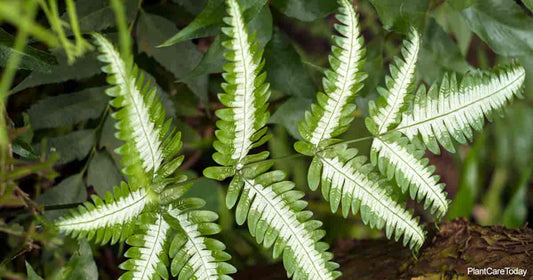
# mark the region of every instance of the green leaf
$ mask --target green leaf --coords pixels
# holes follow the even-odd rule
[[[49,53],[32,47],[31,46],[27,46],[20,56],[20,61],[18,65],[18,69],[22,69],[41,72],[49,73],[51,65],[57,63],[55,57]],[[0,28],[0,66],[5,67],[9,58],[17,51],[10,46],[14,46],[14,38],[16,38],[4,30],[5,29]]]
[[[462,11],[463,16],[465,17],[471,29],[498,54],[508,56],[533,55],[533,18],[526,14],[524,10],[512,0],[486,0],[484,1],[478,1],[472,6]]]
[[[316,151],[314,146],[310,143],[302,141],[296,141],[293,146],[296,151],[304,155],[310,156],[314,156],[314,155]]]
[[[61,83],[70,80],[77,80],[90,77],[100,73],[100,67],[98,62],[95,58],[94,52],[85,54],[84,56],[78,59],[71,65],[69,65],[66,57],[63,51],[57,49],[52,52],[57,55],[58,65],[52,65],[50,73],[32,72],[30,75],[14,88],[12,89],[11,93],[13,94],[28,88],[46,84]]]
[[[76,12],[78,16],[79,30],[85,33],[103,30],[116,25],[116,21],[114,12],[110,5],[110,0],[97,0],[85,1],[76,1]],[[131,22],[134,18],[136,14],[138,5],[138,0],[122,0],[125,9],[127,22]],[[60,17],[64,21],[70,23],[70,21],[67,11]],[[68,30],[66,35],[72,34],[70,30]]]
[[[454,72],[463,73],[473,68],[465,61],[465,60],[458,46],[435,21],[431,18],[422,40],[422,44],[417,65],[417,77],[429,84],[441,79],[445,72]]]
[[[380,82],[384,80],[385,72],[383,60],[384,40],[384,34],[380,34],[365,44],[366,50],[367,51],[365,57],[366,61],[362,72],[368,73],[368,77],[363,81],[364,85],[360,92],[360,96],[356,100],[359,109],[365,108],[366,112],[363,113],[367,114],[368,102],[367,100],[363,101],[361,100],[365,97],[372,94],[376,94],[376,88]]]
[[[39,155],[35,153],[35,152],[32,146],[28,142],[24,142],[17,138],[16,140],[15,138],[11,144],[11,149],[13,153],[18,155],[22,157],[22,158],[31,159],[38,159]]]
[[[382,23],[384,28],[388,30],[391,30],[406,34],[408,33],[411,26],[421,30],[425,23],[426,15],[429,6],[430,0],[406,0],[402,1],[392,0],[369,0],[375,8]]]
[[[31,120],[32,126],[35,130],[46,128],[60,127],[77,123],[85,120],[98,118],[104,109],[109,99],[104,93],[105,87],[96,87],[77,92],[64,94],[57,96],[47,98],[39,101],[30,107],[28,111]]]
[[[298,123],[304,116],[306,110],[310,107],[312,102],[311,99],[302,98],[296,97],[292,97],[283,103],[274,113],[270,119],[269,123],[273,123],[283,125],[294,138],[300,140],[302,139],[298,131]]]
[[[220,29],[223,24],[222,20],[226,12],[225,0],[207,0],[201,12],[188,26],[181,30],[169,39],[159,46],[162,47],[166,47],[183,41],[216,35],[220,33]],[[259,13],[266,2],[266,0],[241,0],[240,3],[241,7],[244,11],[244,17],[246,22],[255,17],[256,14]]]
[[[302,21],[313,21],[319,18],[325,17],[327,15],[333,12],[338,6],[337,1],[327,0],[273,0],[271,4],[281,12],[287,16],[295,18]]]
[[[83,182],[83,175],[79,173],[66,178],[58,184],[54,186],[50,189],[46,191],[41,195],[36,198],[36,202],[43,205],[47,206],[52,205],[59,205],[73,203],[80,203],[86,200],[87,196],[87,192],[86,187]],[[68,212],[68,210],[61,210],[57,211],[47,211],[46,215],[49,219],[53,219],[58,217]]]
[[[484,136],[476,142],[467,154],[462,166],[459,182],[459,187],[457,192],[451,203],[447,216],[450,220],[457,217],[463,217],[467,218],[471,215],[473,207],[478,195],[478,190],[481,185],[480,166],[481,162],[480,153],[485,141]]]
[[[85,158],[95,143],[94,132],[93,130],[78,130],[80,131],[75,131],[68,134],[56,137],[49,138],[47,147],[48,153],[59,153],[60,157],[56,164],[63,164],[71,161],[76,159],[79,160]],[[39,146],[34,147],[39,154],[40,152],[40,144]]]
[[[220,0],[207,0],[207,1],[203,8],[201,13],[187,26],[162,44],[160,47],[169,46],[183,41],[210,36],[217,34],[222,24],[222,19],[225,12],[225,8],[224,1]]]
[[[522,0],[523,4],[531,11],[533,12],[533,0]]]
[[[507,227],[515,228],[522,227],[527,219],[528,213],[527,204],[528,206],[527,195],[528,181],[531,176],[532,168],[527,171],[523,172],[518,187],[511,198],[509,203],[504,211],[503,216],[503,224]]]
[[[145,74],[147,80],[149,80],[151,85],[156,88],[157,94],[159,98],[161,101],[163,108],[165,109],[167,118],[173,118],[176,116],[177,110],[177,104],[175,104],[175,101],[172,96],[159,85],[156,80],[151,74],[146,71],[142,69],[138,69],[141,70],[139,71]],[[183,93],[180,92],[180,98]]]
[[[122,181],[122,177],[113,160],[107,151],[103,150],[95,154],[96,155],[92,158],[88,168],[87,175],[87,184],[92,185],[96,192],[98,194],[102,196],[104,195],[106,191],[112,192],[114,186],[119,186],[121,181]]]
[[[34,133],[31,124],[29,115],[26,113],[22,113],[23,121],[23,126],[18,129],[24,129],[23,133],[22,133],[16,138],[12,141],[11,146],[12,151],[23,158],[30,159],[35,159],[39,158],[39,154],[38,156],[31,145],[33,138]]]
[[[99,148],[105,147],[109,151],[111,151],[111,154],[117,165],[119,165],[119,157],[115,150],[122,145],[122,142],[115,137],[116,130],[114,126],[114,119],[108,115],[105,121],[103,126],[99,143]]]
[[[205,177],[216,180],[221,181],[225,179],[234,175],[236,170],[232,167],[215,166],[213,167],[209,167],[205,169],[204,169],[203,173]]]
[[[182,79],[179,81],[186,81],[193,78],[207,74],[216,73],[222,72],[222,68],[225,62],[223,55],[225,50],[222,44],[222,35],[217,35],[207,51],[204,55],[201,60],[195,68]]]
[[[66,272],[63,279],[92,280],[98,280],[98,269],[94,260],[91,248],[87,242],[81,241],[78,249],[70,259],[66,266]]]
[[[187,74],[181,81],[186,81],[189,79],[206,74],[217,73],[222,72],[222,67],[226,61],[223,55],[225,50],[221,43],[223,39],[221,35],[217,35],[200,62],[194,69],[194,70]],[[271,40],[272,34],[272,16],[268,7],[269,6],[264,6],[259,14],[252,19],[248,24],[250,32],[256,32],[256,37],[260,49],[263,49],[267,43]]]
[[[255,13],[253,18],[247,22],[247,24],[250,34],[256,32],[256,40],[258,43],[259,49],[264,49],[267,44],[271,40],[273,32],[273,20],[271,12],[267,4],[263,6],[258,6],[262,9],[257,13]]]
[[[173,0],[171,1],[178,4],[184,8],[190,13],[194,14],[195,15],[199,14],[202,10],[202,8],[206,1],[204,0]]]
[[[533,130],[530,129],[533,122],[533,108],[522,102],[518,102],[510,106],[506,113],[505,118],[499,118],[495,120],[494,125],[491,130],[494,139],[495,153],[495,164],[501,164],[511,171],[517,171],[522,172],[530,167],[533,157]]]
[[[310,99],[314,97],[316,90],[314,83],[303,64],[299,55],[293,45],[289,37],[276,27],[275,27],[272,39],[266,47],[264,52],[266,64],[265,69],[267,73],[267,79],[271,85],[272,89],[286,94],[292,96],[301,97]]]
[[[34,270],[30,264],[26,261],[25,264],[26,264],[27,278],[29,280],[42,280],[42,279]]]
[[[473,34],[464,18],[461,13],[454,9],[446,2],[437,7],[433,12],[433,16],[439,25],[448,33],[452,33],[457,41],[457,44],[463,56],[466,56]]]
[[[460,11],[469,7],[473,5],[477,0],[447,0],[446,3],[449,3],[452,7],[458,11]]]
[[[147,13],[142,13],[138,20],[136,32],[137,36],[137,43],[139,47],[139,52],[144,52],[153,58],[176,77],[181,78],[185,76],[188,72],[192,71],[201,59],[201,53],[192,42],[183,42],[170,47],[160,48],[155,47],[167,38],[178,31],[174,23],[160,16]],[[207,76],[202,75],[188,80],[185,82],[200,99],[203,103],[207,102]]]
[[[182,141],[187,144],[194,145],[199,144],[202,140],[201,136],[200,135],[196,129],[192,127],[188,124],[178,119],[174,119],[173,122],[174,125],[178,131],[181,131],[182,135]]]
[[[222,186],[216,181],[204,178],[201,178],[193,184],[189,191],[183,196],[184,198],[191,197],[191,198],[195,197],[200,198],[205,201],[206,205],[202,208],[218,213],[221,205],[220,201],[221,195],[221,190]]]

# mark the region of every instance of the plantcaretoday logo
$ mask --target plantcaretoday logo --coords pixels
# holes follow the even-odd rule
[[[516,267],[494,268],[490,267],[482,268],[468,267],[467,270],[467,274],[469,275],[480,276],[517,276],[526,277],[527,273],[527,269],[524,269]]]

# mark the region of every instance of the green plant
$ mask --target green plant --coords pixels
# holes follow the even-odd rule
[[[337,18],[341,24],[335,26],[340,36],[334,36],[333,54],[329,58],[332,70],[326,70],[323,85],[325,93],[318,92],[317,101],[305,115],[305,120],[299,123],[299,131],[304,141],[297,142],[294,147],[298,152],[314,157],[308,172],[309,187],[314,190],[322,184],[322,195],[330,202],[333,213],[341,206],[343,217],[360,212],[364,223],[379,229],[385,227],[387,237],[397,240],[403,235],[403,244],[418,252],[425,240],[425,232],[414,217],[393,196],[389,182],[394,178],[397,186],[404,193],[409,191],[412,200],[425,200],[425,206],[440,219],[446,212],[449,205],[442,185],[419,147],[428,147],[434,154],[439,152],[437,141],[450,151],[454,151],[451,137],[464,144],[467,138],[472,139],[472,128],[481,131],[485,115],[490,119],[493,110],[499,110],[515,95],[520,95],[525,76],[524,69],[517,65],[500,68],[491,73],[467,74],[459,86],[454,75],[444,77],[441,86],[433,85],[426,94],[425,86],[420,87],[411,106],[409,100],[414,87],[414,76],[420,41],[417,31],[412,29],[402,49],[404,61],[396,57],[390,68],[391,76],[386,78],[387,88],[377,88],[381,96],[376,105],[370,102],[370,115],[366,120],[367,127],[372,134],[371,164],[366,164],[366,158],[358,155],[357,149],[347,148],[348,144],[362,139],[342,141],[333,138],[345,132],[354,118],[355,105],[353,101],[361,87],[366,74],[362,72],[364,52],[357,16],[351,3],[341,0]],[[269,86],[264,84],[265,74],[261,74],[262,57],[253,38],[249,39],[236,2],[228,0],[230,17],[224,20],[231,26],[222,30],[231,38],[222,44],[228,49],[226,56],[224,92],[218,99],[227,107],[216,112],[219,118],[214,160],[224,167],[210,167],[203,172],[208,177],[220,180],[232,177],[227,196],[227,206],[231,208],[239,201],[236,210],[237,223],[243,224],[247,217],[250,234],[267,247],[274,246],[274,257],[279,256],[283,249],[290,250],[290,254],[284,256],[284,263],[289,276],[299,279],[329,278],[337,276],[328,272],[335,266],[326,265],[330,256],[317,259],[303,257],[299,259],[292,255],[321,256],[322,252],[305,251],[313,246],[299,247],[289,241],[296,239],[313,240],[316,248],[323,248],[322,244],[310,238],[314,233],[308,230],[298,233],[298,222],[290,223],[302,207],[292,206],[293,201],[298,202],[303,194],[285,194],[291,187],[278,191],[277,183],[285,179],[283,173],[267,172],[273,164],[267,160],[269,152],[248,155],[249,151],[265,142],[266,124],[270,115],[266,111]],[[376,165],[381,175],[373,170]],[[306,214],[303,223],[311,216]]]
[[[208,279],[234,272],[234,268],[225,262],[231,257],[223,251],[225,247],[221,242],[204,236],[219,233],[220,229],[214,222],[218,217],[213,211],[199,210],[206,202],[197,198],[179,199],[187,190],[190,185],[185,175],[174,174],[183,161],[183,156],[175,156],[181,148],[181,133],[176,131],[157,97],[156,89],[151,87],[130,57],[121,57],[109,41],[100,35],[94,34],[95,40],[101,52],[99,59],[106,64],[101,70],[109,75],[108,82],[114,86],[105,92],[113,98],[110,104],[118,110],[112,115],[116,120],[117,137],[126,143],[116,151],[122,156],[123,174],[129,177],[128,183],[123,182],[111,192],[105,193],[104,200],[97,196],[92,196],[93,203],[86,202],[70,215],[61,218],[55,223],[59,231],[80,239],[92,240],[101,244],[121,242],[126,241],[131,247],[123,254],[130,259],[121,264],[121,269],[129,270],[120,279],[166,279],[170,276],[166,267],[170,265],[171,275],[186,278]]]
[[[333,138],[345,132],[352,119],[355,106],[352,101],[361,87],[365,74],[360,73],[361,47],[359,36],[357,18],[347,2],[342,6],[340,20],[347,27],[337,27],[337,31],[345,38],[336,37],[337,44],[330,59],[332,70],[325,71],[324,88],[327,94],[317,93],[318,104],[312,104],[312,110],[306,113],[306,120],[299,123],[299,131],[306,142],[297,142],[295,147],[300,153],[314,157],[308,172],[309,187],[315,190],[321,183],[323,196],[330,201],[332,212],[336,211],[341,203],[343,215],[347,216],[350,210],[355,214],[360,207],[363,221],[379,229],[385,227],[388,239],[395,233],[396,241],[403,235],[403,244],[415,250],[419,249],[425,241],[424,231],[405,209],[394,198],[384,178],[390,180],[394,178],[403,193],[408,191],[413,200],[425,200],[424,208],[428,208],[440,218],[446,213],[448,206],[443,184],[438,182],[438,176],[433,175],[435,168],[428,165],[428,160],[423,158],[423,147],[427,147],[434,153],[439,153],[438,142],[449,151],[454,152],[452,138],[465,145],[467,139],[472,139],[472,129],[481,130],[486,115],[490,120],[493,110],[499,110],[515,95],[520,95],[525,77],[524,69],[517,65],[499,68],[490,73],[467,74],[459,85],[454,75],[444,77],[440,86],[434,84],[426,94],[426,88],[422,85],[417,92],[412,105],[408,102],[414,86],[414,73],[421,39],[415,30],[411,31],[402,51],[405,61],[396,58],[390,67],[391,77],[386,78],[386,88],[377,88],[381,96],[376,105],[371,101],[369,107],[370,115],[366,120],[366,126],[372,134],[371,163],[378,168],[382,176],[373,173],[373,167],[365,163],[366,159],[357,155],[357,150],[346,148],[347,144],[360,140],[338,141]]]
[[[526,1],[500,0],[474,1],[387,0],[333,1],[311,0],[164,0],[160,1],[118,0],[48,0],[0,1],[0,66],[4,67],[0,81],[0,241],[0,279],[96,279],[230,279],[232,273],[257,273],[254,266],[273,265],[280,256],[288,276],[297,279],[329,279],[352,276],[343,256],[331,254],[344,248],[346,239],[394,238],[419,256],[418,267],[437,244],[426,237],[426,228],[439,229],[441,220],[464,216],[482,225],[499,224],[520,228],[529,219],[532,137],[529,127],[533,116],[530,106],[533,66],[531,58],[533,26]],[[510,106],[504,120],[495,118],[510,101],[524,93],[525,99]],[[484,129],[485,118],[495,123]]]
[[[282,171],[268,171],[274,163],[268,160],[269,152],[248,155],[250,150],[260,146],[268,140],[266,124],[270,116],[268,112],[269,84],[265,83],[266,73],[262,72],[264,61],[253,34],[250,36],[242,17],[240,5],[234,0],[227,0],[229,17],[223,19],[229,26],[222,29],[229,38],[223,44],[227,50],[224,57],[230,62],[225,65],[224,79],[227,81],[221,85],[225,92],[219,95],[220,102],[228,107],[215,111],[218,118],[216,135],[218,140],[212,143],[217,151],[212,158],[223,167],[212,167],[203,171],[206,177],[221,180],[233,176],[226,197],[227,208],[233,208],[236,204],[236,222],[241,225],[247,221],[250,232],[257,242],[267,247],[274,247],[273,254],[275,258],[283,254],[283,261],[289,275],[296,279],[332,279],[341,274],[334,270],[338,265],[330,261],[334,256],[327,251],[327,244],[319,241],[326,232],[320,229],[321,223],[310,219],[313,213],[303,210],[307,204],[301,200],[304,194],[293,189],[295,184],[286,180]]]

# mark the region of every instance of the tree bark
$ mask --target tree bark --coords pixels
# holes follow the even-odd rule
[[[533,279],[533,229],[525,227],[518,229],[510,229],[500,226],[483,227],[469,222],[463,219],[456,219],[449,222],[442,223],[438,231],[429,233],[427,243],[421,250],[419,255],[415,257],[408,248],[404,248],[398,243],[387,240],[350,240],[338,242],[334,247],[335,261],[340,264],[340,269],[343,274],[340,279],[477,279],[519,279]],[[281,263],[270,265],[257,265],[249,269],[241,271],[235,275],[234,279],[288,279]],[[509,267],[527,269],[526,277],[511,276],[495,278],[467,275],[468,267],[477,268],[504,268]]]

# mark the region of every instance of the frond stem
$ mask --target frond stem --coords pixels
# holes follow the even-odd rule
[[[317,152],[320,152],[328,148],[343,144],[349,144],[361,142],[372,139],[378,136],[368,136],[366,137],[356,138],[356,139],[340,141],[340,142],[332,144],[323,149]]]
[[[277,161],[286,159],[290,159],[302,157],[304,156],[303,154],[296,153],[288,155],[275,158],[268,159],[271,161]]]

